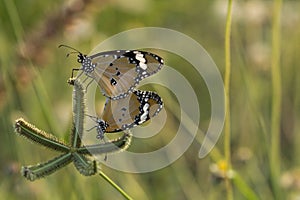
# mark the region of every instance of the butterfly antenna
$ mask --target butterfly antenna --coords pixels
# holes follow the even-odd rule
[[[98,117],[92,116],[93,115],[84,114],[89,117],[94,121],[97,122]]]
[[[72,47],[67,45],[62,44],[57,47],[59,48],[64,47],[69,49],[74,50],[74,51],[67,54],[67,58],[70,54],[77,53],[82,54],[80,51]]]
[[[98,126],[95,126],[91,127],[92,128],[85,130],[88,132],[89,132],[97,127]]]
[[[79,53],[77,51],[73,51],[68,53],[67,53],[66,57],[69,57],[69,55]],[[80,51],[79,54],[81,54]]]

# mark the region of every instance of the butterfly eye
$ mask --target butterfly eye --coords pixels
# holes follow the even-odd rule
[[[83,63],[84,59],[85,59],[86,55],[84,55],[80,53],[81,54],[78,54],[77,62],[79,63]]]

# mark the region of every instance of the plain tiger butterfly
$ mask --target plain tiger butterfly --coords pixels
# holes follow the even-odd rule
[[[97,139],[103,139],[105,133],[110,133],[122,131],[127,130],[136,126],[142,124],[158,114],[163,107],[163,102],[161,98],[157,93],[150,91],[133,90],[133,92],[125,97],[117,101],[107,98],[103,112],[101,118],[90,116],[97,124],[89,130],[96,128],[97,134]]]
[[[96,81],[100,87],[104,96],[105,96],[114,100],[120,99],[125,97],[129,94],[132,93],[136,86],[141,80],[158,72],[162,67],[164,63],[163,59],[157,55],[149,52],[136,50],[119,50],[102,52],[94,54],[89,56],[85,55],[79,51],[69,46],[65,45],[61,45],[58,47],[65,47],[74,50],[74,52],[70,52],[67,56],[71,53],[78,53],[78,57],[77,61],[81,63],[81,67],[76,69],[75,67],[72,71],[72,77],[74,71],[82,71],[78,76],[78,77],[85,73],[89,77]]]

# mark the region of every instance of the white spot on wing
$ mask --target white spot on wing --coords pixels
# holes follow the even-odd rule
[[[144,63],[146,62],[146,60],[143,55],[144,54],[136,54],[136,59],[141,62]]]
[[[146,121],[148,113],[149,104],[147,102],[143,107],[143,113],[140,117],[140,121],[138,123],[140,124]]]
[[[147,69],[147,65],[144,63],[139,63],[140,68],[143,68],[141,69],[146,70]]]

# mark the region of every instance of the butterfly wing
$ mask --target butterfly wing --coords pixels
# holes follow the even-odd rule
[[[96,80],[101,88],[104,95],[114,100],[126,97],[130,93],[134,90],[135,86],[143,79],[157,72],[162,68],[163,64],[163,59],[156,55],[148,52],[135,50],[131,51],[119,50],[121,51],[115,51],[105,52],[97,54],[90,56],[92,63],[96,65],[94,70],[91,74],[92,78]]]
[[[163,106],[163,102],[159,95],[154,92],[146,91],[134,90],[131,94],[124,98],[117,100],[119,101],[112,100],[108,98],[103,112],[102,119],[106,122],[108,126],[105,132],[116,132],[128,129],[141,124],[147,121],[159,113]]]

